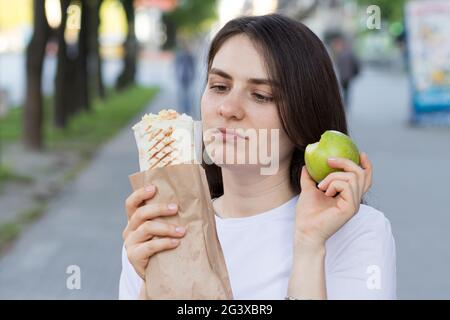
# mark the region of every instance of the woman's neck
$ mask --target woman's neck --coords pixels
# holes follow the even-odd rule
[[[280,170],[274,175],[261,175],[259,171],[255,172],[252,170],[245,171],[222,168],[222,174],[224,190],[224,194],[214,202],[214,208],[217,214],[223,218],[229,218],[246,217],[265,212],[278,207],[289,200],[297,194],[291,189],[289,174],[289,166],[284,166],[283,169],[280,165]]]

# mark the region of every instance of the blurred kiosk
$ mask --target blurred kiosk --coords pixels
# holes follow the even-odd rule
[[[407,3],[405,14],[406,22],[407,46],[410,70],[411,98],[411,120],[413,124],[436,125],[450,125],[450,0],[430,0],[428,1],[412,1]]]

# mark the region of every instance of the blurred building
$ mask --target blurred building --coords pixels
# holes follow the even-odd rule
[[[135,30],[136,36],[141,46],[147,49],[154,50],[158,50],[166,40],[167,35],[162,20],[162,16],[164,12],[172,10],[177,6],[179,0],[136,0],[135,3],[136,10],[135,25]]]
[[[25,48],[31,36],[32,30],[31,24],[32,18],[32,0],[17,0],[13,1],[7,0],[0,0],[0,53],[15,52],[20,52]]]
[[[218,6],[219,22],[218,29],[228,21],[240,15],[262,15],[276,12],[284,14],[304,23],[320,36],[324,34],[326,30],[340,30],[346,33],[354,33],[359,23],[358,18],[358,9],[356,3],[351,0],[237,0],[231,1],[223,0],[219,0]]]
[[[302,0],[298,1],[292,0],[279,0],[277,11],[292,17],[303,22],[321,38],[328,30],[339,31],[348,34],[354,34],[359,22],[358,21],[358,9],[356,3],[350,0]]]
[[[242,15],[262,15],[272,13],[277,11],[278,5],[278,0],[236,0],[232,1],[226,0],[218,0],[218,12],[219,20],[217,28],[219,29],[221,27],[230,20]]]

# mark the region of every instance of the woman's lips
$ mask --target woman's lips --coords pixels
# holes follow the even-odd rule
[[[243,139],[248,140],[248,137],[243,134],[242,129],[235,129],[220,127],[221,128],[217,128],[220,133],[222,137],[223,141],[229,140],[233,140],[234,141],[238,139]]]

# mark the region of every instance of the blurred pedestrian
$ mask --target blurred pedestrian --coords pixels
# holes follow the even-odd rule
[[[409,70],[409,55],[407,43],[407,39],[406,30],[404,26],[403,29],[401,33],[395,37],[395,43],[401,52],[402,55],[403,65],[404,70],[407,71]]]
[[[189,114],[192,112],[192,95],[191,93],[195,75],[195,59],[190,51],[189,47],[185,41],[181,41],[175,57],[175,70],[177,81],[178,100],[179,108],[180,113],[184,113]]]
[[[345,107],[348,109],[349,107],[349,101],[350,89],[352,81],[357,77],[360,72],[360,64],[359,60],[354,52],[352,47],[343,34],[339,33],[336,33],[328,35],[329,48],[330,47],[333,60],[337,69],[338,78],[339,78],[342,91],[342,95]]]

